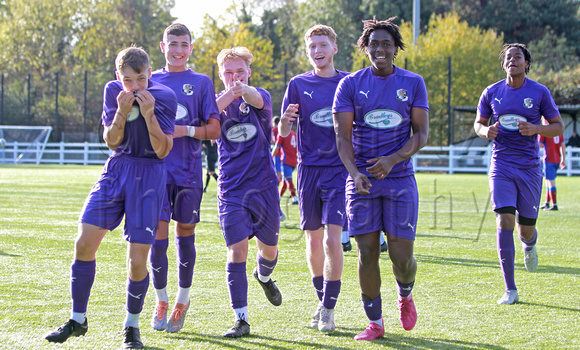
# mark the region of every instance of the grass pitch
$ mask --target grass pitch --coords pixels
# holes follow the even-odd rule
[[[273,276],[283,295],[283,303],[279,308],[269,304],[251,275],[255,262],[256,247],[251,241],[248,263],[250,336],[239,339],[224,339],[221,334],[234,324],[225,279],[226,249],[217,217],[216,185],[213,179],[202,204],[202,221],[196,229],[197,258],[191,294],[192,303],[183,329],[176,334],[154,331],[149,324],[155,301],[153,289],[149,289],[141,319],[141,335],[147,349],[357,349],[362,348],[429,349],[580,349],[580,271],[578,247],[580,220],[580,178],[559,176],[557,180],[560,211],[541,212],[538,223],[539,268],[534,274],[525,271],[520,243],[516,238],[516,281],[522,302],[509,306],[495,304],[505,290],[496,252],[495,217],[490,207],[486,175],[417,174],[420,197],[420,212],[415,249],[418,271],[413,293],[419,316],[416,328],[405,332],[397,320],[396,287],[387,253],[381,255],[383,314],[386,330],[385,338],[374,342],[355,342],[352,338],[366,327],[367,321],[362,306],[356,271],[357,259],[355,250],[345,254],[342,289],[335,313],[337,331],[327,335],[306,327],[317,303],[305,259],[303,234],[300,230],[298,208],[282,199],[282,206],[288,217],[281,225],[279,262]],[[62,345],[49,344],[43,334],[62,324],[69,316],[71,304],[69,286],[70,268],[79,212],[86,196],[102,170],[102,166],[0,166],[0,349],[108,349],[120,347],[125,298],[125,265],[126,245],[122,238],[122,227],[108,233],[97,254],[97,274],[88,309],[89,331],[84,337],[72,338]],[[172,304],[177,286],[176,266],[170,262],[168,290]],[[170,238],[169,261],[175,260],[175,246]]]

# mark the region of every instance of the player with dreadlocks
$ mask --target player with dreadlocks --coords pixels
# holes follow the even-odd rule
[[[386,20],[365,20],[363,32],[358,41],[358,48],[368,56],[371,66],[345,77],[339,84],[334,98],[333,109],[338,152],[349,174],[346,186],[346,194],[349,234],[356,239],[359,259],[358,271],[364,309],[370,322],[365,331],[355,336],[355,340],[373,340],[384,336],[381,294],[381,277],[379,263],[381,230],[386,233],[392,267],[398,288],[400,319],[404,329],[410,330],[415,326],[417,315],[411,292],[415,281],[417,266],[413,251],[418,215],[418,192],[411,157],[426,144],[429,130],[429,108],[426,88],[422,77],[393,65],[395,58],[404,47],[400,30],[393,17]]]

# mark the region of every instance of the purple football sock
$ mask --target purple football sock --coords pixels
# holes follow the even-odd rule
[[[400,298],[406,298],[410,296],[415,282],[414,281],[409,284],[403,284],[396,280],[397,284],[398,294]]]
[[[363,305],[367,318],[371,321],[380,320],[382,317],[382,300],[380,295],[376,298],[371,300],[364,295],[362,295]]]
[[[323,276],[314,276],[316,277],[312,277],[312,282],[314,286],[319,301],[321,301],[323,300],[324,292],[324,281]]]
[[[334,309],[336,305],[338,297],[341,287],[341,280],[333,281],[324,280],[323,284],[324,286],[324,291],[323,304],[325,308],[330,309]]]
[[[155,289],[161,289],[166,288],[167,284],[168,264],[167,252],[168,246],[168,239],[164,239],[158,240],[156,239],[150,250],[150,262],[151,266],[152,274],[153,285]]]
[[[132,314],[137,314],[141,313],[143,307],[149,284],[149,273],[142,281],[135,282],[130,279],[131,278],[127,278],[127,284],[126,288],[127,292],[126,310]]]
[[[226,267],[226,278],[230,295],[231,305],[233,309],[236,309],[244,307],[248,305],[247,301],[248,285],[246,271],[246,262],[236,263],[231,262],[227,262]]]
[[[179,282],[179,286],[182,288],[191,288],[193,275],[196,258],[195,239],[195,235],[186,237],[176,237],[177,252],[178,258]]]
[[[86,313],[91,289],[95,278],[96,270],[96,260],[88,261],[74,260],[71,266],[71,294],[73,302],[73,312],[82,313]]]
[[[533,238],[529,241],[524,240],[521,236],[520,239],[524,244],[524,250],[529,251],[531,251],[535,245],[537,241],[537,230],[535,230],[535,233]]]
[[[277,254],[275,259],[271,261],[264,258],[258,252],[257,255],[257,260],[258,270],[259,274],[265,277],[271,275],[277,263],[278,253]]]
[[[515,252],[513,236],[513,229],[510,230],[497,228],[497,233],[498,255],[506,286],[506,289],[514,290],[517,289],[515,284],[514,271]]]

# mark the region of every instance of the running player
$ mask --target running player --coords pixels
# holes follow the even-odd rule
[[[365,20],[363,32],[358,41],[358,48],[368,56],[371,66],[350,75],[341,80],[336,92],[333,106],[338,152],[350,175],[347,180],[346,189],[349,234],[355,237],[359,258],[358,271],[364,309],[370,322],[365,331],[355,336],[355,340],[372,340],[384,336],[384,327],[382,318],[381,279],[379,264],[381,230],[387,234],[388,250],[398,288],[400,319],[404,329],[411,330],[415,326],[417,315],[411,292],[414,284],[417,266],[413,251],[418,213],[418,194],[411,157],[427,143],[429,124],[427,91],[422,77],[393,65],[395,58],[404,45],[399,27],[393,22],[394,17],[387,20]]]
[[[72,336],[83,336],[88,328],[86,313],[90,293],[95,277],[96,263],[95,256],[101,242],[107,232],[116,228],[125,216],[124,238],[128,241],[127,260],[127,292],[126,315],[123,332],[123,348],[142,348],[138,321],[149,285],[149,275],[147,269],[147,256],[154,241],[159,220],[166,180],[166,169],[164,159],[172,149],[174,126],[177,106],[175,93],[165,86],[150,80],[151,70],[147,53],[140,48],[130,47],[119,52],[115,62],[117,80],[107,83],[104,90],[104,103],[102,117],[104,128],[103,137],[108,147],[114,151],[105,164],[104,171],[86,199],[80,217],[71,272],[72,315],[70,319],[58,329],[45,336],[48,341],[62,343]]]
[[[565,164],[566,150],[563,135],[560,135],[552,138],[539,135],[540,147],[544,148],[544,155],[543,160],[545,181],[546,185],[546,202],[539,208],[550,211],[558,211],[556,181],[557,169],[565,169]],[[542,123],[547,123],[544,118]]]
[[[281,163],[283,168],[283,184],[280,190],[280,198],[282,198],[287,188],[289,190],[293,205],[298,205],[298,199],[296,195],[296,190],[293,183],[293,172],[297,164],[297,136],[295,132],[291,130],[289,134],[285,137],[278,135],[276,139],[275,145],[272,151],[272,155],[274,156],[282,150],[282,159]]]
[[[340,80],[348,74],[335,69],[333,59],[338,50],[335,31],[331,27],[324,25],[317,25],[307,30],[304,37],[307,57],[314,69],[290,79],[282,105],[282,117],[279,129],[281,137],[290,135],[292,123],[297,120],[299,162],[298,167],[298,179],[299,205],[301,217],[301,227],[306,233],[306,256],[313,283],[319,302],[310,324],[321,331],[331,331],[335,330],[334,311],[340,291],[343,266],[343,256],[341,240],[341,233],[346,217],[344,192],[347,173],[338,155],[333,127],[331,108],[335,90]]]
[[[504,294],[497,302],[501,304],[513,304],[519,301],[519,297],[515,282],[514,271],[515,250],[513,236],[515,226],[524,248],[524,263],[528,271],[536,270],[538,259],[536,248],[537,234],[535,227],[537,219],[542,187],[542,173],[537,135],[548,137],[554,137],[563,133],[564,125],[550,91],[544,86],[526,77],[530,67],[531,55],[526,46],[518,43],[505,45],[500,55],[500,63],[507,76],[505,79],[487,87],[481,95],[474,127],[478,136],[493,141],[493,150],[489,174],[489,183],[493,210],[496,214],[498,254],[506,287]],[[547,121],[549,125],[541,125],[542,115]]]
[[[269,301],[278,307],[282,301],[282,296],[274,282],[270,277],[277,263],[278,255],[277,247],[280,222],[279,211],[271,210],[279,206],[278,183],[270,150],[272,119],[272,104],[270,95],[266,90],[248,85],[253,57],[250,51],[244,47],[236,47],[229,49],[222,49],[217,58],[220,78],[226,88],[218,95],[217,102],[220,111],[222,132],[218,140],[219,164],[218,199],[220,220],[227,247],[226,273],[231,303],[236,319],[234,326],[223,335],[227,337],[241,337],[250,333],[247,305],[247,294],[248,286],[246,268],[249,240],[255,236],[258,250],[257,255],[257,266],[252,273],[262,287]]]
[[[154,287],[156,294],[156,305],[151,322],[153,329],[177,333],[183,326],[190,303],[189,295],[196,258],[195,239],[195,227],[200,219],[200,207],[203,185],[202,172],[201,139],[216,139],[220,133],[219,116],[215,99],[215,92],[210,78],[185,67],[193,48],[191,44],[191,33],[185,25],[176,23],[170,25],[165,29],[160,46],[166,60],[165,67],[154,72],[151,79],[172,89],[176,93],[178,104],[173,149],[166,158],[167,172],[166,194],[155,241],[151,249],[150,260]],[[167,287],[168,261],[167,254],[169,230],[169,223],[172,219],[176,221],[175,232],[175,243],[177,248],[178,288],[174,308],[168,321],[167,314],[169,302]]]

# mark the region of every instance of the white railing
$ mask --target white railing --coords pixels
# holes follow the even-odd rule
[[[104,164],[106,160],[112,153],[103,143],[47,143],[43,152],[41,145],[32,143],[15,143],[6,143],[5,148],[0,148],[0,163],[9,164],[25,163],[42,164],[80,164],[84,165],[97,164]],[[412,158],[414,169],[418,172],[445,172],[450,174],[457,173],[487,173],[491,154],[491,147],[468,147],[447,146],[443,147],[425,147]],[[558,171],[558,174],[569,176],[580,175],[580,148],[567,147],[566,168]]]

